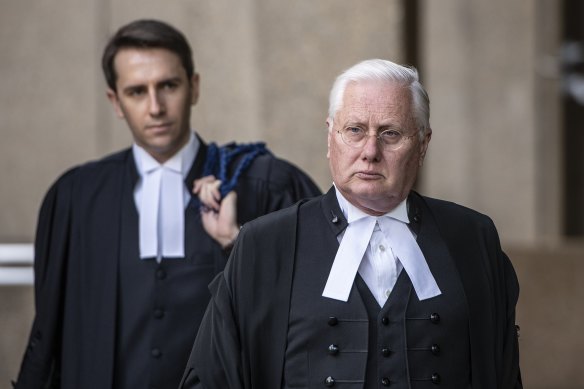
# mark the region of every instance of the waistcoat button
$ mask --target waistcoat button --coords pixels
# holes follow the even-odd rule
[[[384,325],[388,325],[389,323],[389,318],[385,316],[383,318],[382,316],[381,323]]]
[[[433,313],[430,315],[430,319],[432,323],[436,324],[440,322],[440,315],[437,313]]]
[[[434,344],[431,346],[431,350],[432,354],[437,355],[440,353],[440,348],[438,344]]]
[[[165,270],[161,269],[158,269],[156,272],[156,278],[160,280],[162,280],[166,278],[166,274]]]
[[[391,353],[391,350],[388,348],[384,348],[381,350],[382,356],[387,357],[389,357]]]
[[[162,356],[162,352],[157,348],[155,348],[151,350],[151,353],[152,357],[156,358],[160,358]]]
[[[339,347],[337,345],[333,344],[332,344],[328,346],[328,353],[331,355],[337,355],[339,352]]]
[[[432,383],[436,384],[436,385],[440,384],[441,380],[441,378],[439,374],[438,373],[434,373],[433,375],[432,373],[431,379]]]
[[[326,378],[324,382],[326,387],[331,387],[335,385],[335,379],[332,377],[330,376]]]
[[[389,378],[385,377],[384,376],[381,380],[381,384],[384,386],[390,386],[390,382]]]
[[[331,316],[333,317],[329,317],[328,324],[331,326],[336,326],[338,324],[338,320],[337,317]]]

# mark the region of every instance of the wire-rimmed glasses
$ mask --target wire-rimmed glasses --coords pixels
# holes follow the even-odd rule
[[[378,142],[382,145],[384,150],[395,151],[404,145],[407,139],[417,136],[417,134],[408,136],[404,135],[400,130],[392,129],[388,129],[374,135],[369,135],[365,129],[353,126],[349,126],[336,131],[341,135],[341,137],[344,143],[353,148],[360,148],[364,147],[370,136],[375,136]]]

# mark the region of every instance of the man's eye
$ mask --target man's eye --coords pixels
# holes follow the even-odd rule
[[[178,85],[176,83],[172,82],[167,82],[163,84],[163,88],[167,90],[172,90],[176,89]]]
[[[145,90],[140,88],[136,88],[138,89],[132,89],[128,90],[127,95],[131,97],[137,97],[143,95],[145,92]]]
[[[351,135],[359,135],[363,133],[363,131],[361,128],[357,127],[348,127],[346,130],[347,133]]]
[[[399,131],[393,130],[388,130],[384,131],[380,134],[382,138],[389,139],[396,139],[401,137],[402,135]]]

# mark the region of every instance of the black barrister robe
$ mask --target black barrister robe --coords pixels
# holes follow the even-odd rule
[[[35,245],[35,302],[36,314],[16,387],[35,389],[53,387],[73,389],[112,388],[115,363],[118,298],[120,235],[120,221],[124,206],[136,206],[121,202],[122,193],[131,194],[138,177],[131,148],[102,159],[74,168],[62,176],[49,190],[41,207]],[[290,205],[302,198],[321,194],[309,177],[293,166],[268,154],[257,157],[240,179],[236,188],[238,195],[238,222],[243,224],[261,215]],[[203,231],[198,208],[189,205],[186,211],[196,213],[194,224],[185,223],[186,231],[185,241],[202,247],[199,251],[209,252],[215,264],[215,270],[203,284],[193,286],[192,294],[197,306],[202,306],[201,313],[191,312],[188,321],[173,324],[168,329],[167,337],[181,336],[191,338],[174,353],[184,355],[184,360],[171,361],[177,366],[177,376],[172,379],[175,386],[179,381],[210,295],[207,286],[227,262],[227,254]],[[190,192],[193,181],[201,175],[208,147],[201,141],[198,154],[185,183]]]
[[[347,226],[332,188],[326,195],[272,214],[247,224],[242,231],[223,274],[218,275],[210,286],[213,295],[197,336],[181,386],[183,388],[203,388],[208,389],[231,388],[275,389],[282,386],[291,292],[295,255],[298,208],[319,202],[317,210],[305,218],[324,218],[330,234],[335,237]],[[518,299],[519,287],[512,265],[501,249],[496,229],[489,218],[476,212],[452,203],[424,197],[412,192],[408,200],[410,219],[421,225],[417,231],[418,242],[430,239],[426,234],[430,231],[445,243],[456,266],[464,289],[469,317],[469,331],[471,379],[473,389],[496,389],[521,388],[517,333],[515,325],[515,307]],[[333,259],[338,247],[335,238],[326,240],[335,246],[327,249]],[[424,228],[424,223],[432,223],[432,228]],[[315,245],[328,244],[320,241],[311,243]],[[427,251],[423,253],[427,258],[433,254]],[[428,250],[421,244],[422,251]],[[312,221],[303,220],[311,225]]]

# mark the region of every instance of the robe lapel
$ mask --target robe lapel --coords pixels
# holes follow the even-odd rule
[[[202,227],[200,219],[197,197],[193,195],[192,190],[194,180],[200,178],[207,153],[207,145],[199,138],[200,145],[193,164],[184,182],[186,189],[190,195],[190,199],[186,208],[185,209],[185,230],[184,232],[185,236],[184,240],[185,244],[185,255],[187,260],[192,260],[192,256],[195,251],[195,247],[198,243],[194,237],[199,236],[203,236],[201,231]]]
[[[89,339],[84,339],[91,344],[92,353],[82,352],[81,358],[93,359],[79,364],[85,371],[79,372],[79,377],[86,377],[92,383],[86,382],[87,387],[109,387],[113,386],[117,314],[118,276],[120,248],[120,234],[123,207],[133,205],[133,189],[138,177],[131,150],[127,150],[122,156],[121,166],[111,167],[101,176],[102,180],[81,184],[87,188],[96,188],[94,193],[99,193],[99,199],[85,197],[86,204],[82,208],[91,213],[83,218],[86,228],[84,228],[87,248],[82,251],[87,254],[80,265],[84,269],[81,273],[84,280],[81,287],[86,296],[86,304],[92,306],[83,317],[86,328],[83,332]],[[125,199],[129,194],[130,202]]]
[[[321,198],[321,205],[324,219],[329,228],[334,235],[336,241],[336,237],[346,228],[348,224],[340,208],[336,197],[335,188],[331,187],[327,193]],[[338,242],[334,249],[333,258],[338,248]]]
[[[326,254],[324,256],[328,262],[326,268],[325,282],[327,280],[339,246],[338,239],[338,235],[342,233],[348,225],[348,223],[338,203],[334,186],[322,197],[321,206],[323,212],[324,222],[327,224],[333,239],[327,239],[322,242],[316,242],[325,246],[324,251]],[[350,312],[357,312],[362,315],[366,315],[366,310],[363,293],[358,287],[355,278],[349,297],[347,301]],[[323,290],[325,284],[322,284]]]

